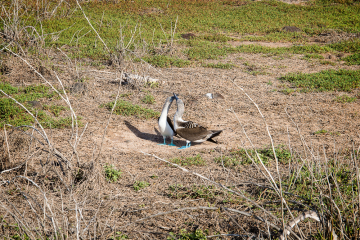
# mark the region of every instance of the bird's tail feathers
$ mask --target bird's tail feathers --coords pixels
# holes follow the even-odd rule
[[[206,140],[214,143],[216,143],[218,142],[212,139],[213,138],[219,135],[223,130],[210,130],[213,132],[212,135]]]

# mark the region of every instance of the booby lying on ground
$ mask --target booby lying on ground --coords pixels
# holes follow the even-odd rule
[[[168,97],[165,102],[161,115],[158,120],[158,123],[161,135],[163,136],[164,142],[163,144],[158,144],[161,145],[166,145],[166,137],[170,137],[171,139],[171,144],[170,142],[169,146],[177,146],[173,144],[173,136],[176,135],[173,125],[170,118],[167,115],[173,100],[174,100],[175,97]]]
[[[212,138],[217,136],[223,131],[221,130],[207,130],[207,128],[203,127],[196,123],[189,121],[185,121],[181,118],[184,112],[184,105],[183,101],[176,96],[176,94],[174,94],[174,96],[177,102],[177,111],[174,116],[174,128],[177,134],[185,139],[186,139],[186,145],[178,149],[184,149],[190,147],[192,142],[200,143],[206,141],[210,141],[216,143]]]

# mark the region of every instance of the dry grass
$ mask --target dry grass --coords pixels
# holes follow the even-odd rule
[[[127,237],[134,239],[162,239],[166,238],[203,239],[207,236],[232,237],[259,239],[306,239],[310,237],[318,239],[329,239],[337,236],[341,239],[359,239],[359,221],[358,216],[360,204],[359,148],[356,142],[343,141],[342,145],[328,146],[334,142],[326,140],[314,144],[313,138],[303,134],[307,130],[298,125],[298,116],[288,108],[284,111],[291,128],[287,130],[288,139],[281,151],[276,147],[272,125],[265,116],[261,104],[234,80],[227,82],[233,96],[243,100],[261,126],[261,141],[255,142],[240,114],[242,109],[234,109],[219,100],[213,100],[219,112],[231,120],[242,139],[241,149],[230,151],[221,148],[201,149],[193,147],[184,153],[174,149],[153,154],[139,147],[132,151],[126,151],[114,143],[116,138],[124,138],[124,143],[131,138],[115,135],[113,125],[120,125],[119,120],[126,121],[134,118],[128,117],[115,118],[117,102],[121,102],[119,98],[127,98],[140,104],[147,91],[138,91],[145,88],[155,96],[154,104],[145,104],[154,109],[162,104],[165,87],[150,88],[145,85],[128,86],[120,84],[126,70],[142,71],[143,76],[150,74],[149,65],[141,61],[138,66],[122,57],[111,55],[113,63],[110,75],[107,70],[93,70],[104,75],[109,74],[111,92],[103,91],[100,80],[87,80],[81,76],[81,68],[62,51],[58,51],[59,55],[48,53],[48,58],[57,56],[63,73],[40,71],[36,64],[43,61],[27,53],[26,49],[13,49],[18,45],[22,47],[20,30],[16,42],[7,41],[5,50],[15,58],[21,67],[35,76],[28,81],[37,81],[52,88],[59,97],[59,101],[70,110],[65,112],[72,120],[71,128],[64,130],[44,128],[33,113],[17,101],[19,106],[29,113],[33,121],[31,125],[17,127],[8,125],[0,133],[0,201],[1,235],[8,238],[53,239],[123,239]],[[127,122],[126,126],[136,135],[134,145],[142,139],[149,140],[156,138],[147,132],[143,132]],[[87,90],[83,93],[73,93],[67,90],[80,79],[85,79]],[[77,125],[77,112],[86,112],[96,120],[85,122],[83,128]],[[195,115],[191,104],[196,105],[197,99],[187,99],[189,113]],[[110,101],[114,102],[108,111],[97,107]],[[237,159],[234,169],[225,162],[231,157]],[[19,26],[8,24],[11,33]],[[40,52],[47,52],[41,45],[37,45]],[[260,149],[259,142],[269,146]],[[102,118],[97,119],[97,111],[101,112]],[[7,99],[13,96],[2,92]],[[150,142],[149,147],[154,148],[155,142]],[[177,89],[175,81],[171,89]],[[137,119],[142,125],[146,121]],[[98,40],[103,41],[97,32]]]

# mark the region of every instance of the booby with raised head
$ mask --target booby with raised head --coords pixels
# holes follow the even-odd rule
[[[184,104],[182,100],[177,97],[175,93],[174,92],[174,96],[177,102],[177,111],[174,116],[174,128],[177,134],[185,139],[186,139],[186,145],[178,149],[184,149],[190,147],[192,142],[200,143],[206,141],[210,141],[216,143],[212,138],[213,138],[219,135],[222,131],[223,130],[209,130],[206,128],[198,124],[191,121],[183,121],[182,116],[184,112]]]
[[[161,145],[166,145],[166,137],[170,137],[171,139],[171,144],[170,142],[169,146],[177,146],[173,144],[173,136],[176,135],[173,125],[170,118],[168,116],[168,112],[172,103],[175,98],[173,95],[172,97],[168,97],[165,102],[164,105],[161,115],[158,120],[158,123],[161,135],[163,136],[164,142],[163,144],[158,144]]]

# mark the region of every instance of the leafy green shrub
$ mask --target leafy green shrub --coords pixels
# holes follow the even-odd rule
[[[304,57],[304,59],[323,59],[325,58],[321,55],[317,54],[305,54]]]
[[[183,185],[179,184],[175,184],[168,187],[170,191],[168,195],[169,197],[179,199],[184,199],[188,198],[193,199],[200,199],[198,198],[204,199],[209,202],[213,202],[215,201],[217,197],[223,201],[230,202],[234,203],[239,201],[236,197],[234,198],[230,198],[233,197],[231,193],[225,193],[214,186],[212,185],[208,186],[204,185],[197,185],[195,184],[190,187],[184,187]]]
[[[34,119],[22,108],[16,104],[13,100],[6,98],[0,98],[0,124],[1,128],[4,124],[9,124],[14,126],[27,125],[31,125],[34,121]],[[41,111],[37,115],[39,121],[43,121],[47,119],[47,117],[45,113]]]
[[[202,158],[200,154],[195,155],[197,156],[191,157],[183,157],[171,159],[170,161],[176,164],[183,166],[193,166],[191,165],[200,166],[205,166],[206,164],[205,160]]]
[[[9,95],[16,94],[20,91],[19,90],[17,87],[14,87],[7,83],[1,82],[0,83],[0,89],[5,92],[5,93]],[[0,95],[1,97],[1,92]]]
[[[133,185],[134,190],[137,191],[138,191],[145,188],[146,186],[147,188],[150,184],[148,182],[144,181],[136,181]]]
[[[337,51],[351,53],[360,53],[360,40],[358,39],[354,40],[352,40],[344,41],[336,43],[330,44],[328,46],[333,49]]]
[[[320,129],[322,130],[319,130],[313,133],[316,134],[324,134],[328,132],[328,131],[324,129]]]
[[[46,110],[47,110],[54,114],[54,116],[58,117],[62,111],[67,109],[66,107],[57,105],[53,105],[49,106],[47,105],[43,105],[43,109]]]
[[[288,88],[286,88],[279,91],[287,95],[290,95],[296,91],[296,90]]]
[[[129,116],[136,116],[143,119],[158,118],[160,115],[160,113],[153,110],[142,107],[123,100],[118,100],[116,106],[114,110],[114,113],[118,115]],[[109,110],[113,109],[114,103],[115,102],[111,102],[101,106],[101,107],[105,107]]]
[[[43,85],[33,85],[25,87],[14,87],[7,83],[0,82],[0,89],[11,96],[20,103],[24,105],[33,115],[37,117],[38,121],[46,128],[66,128],[72,126],[72,121],[71,117],[61,118],[53,118],[47,115],[43,110],[39,109],[35,109],[30,106],[27,102],[46,98],[49,99],[58,95],[48,87]],[[32,125],[35,121],[31,115],[25,110],[11,99],[8,98],[1,93],[0,94],[0,128],[5,124],[9,124],[15,126],[28,125]],[[52,106],[48,109],[45,104],[45,109],[47,109],[51,112],[56,116],[59,116],[60,112],[66,109],[65,107],[57,106]],[[78,125],[82,127],[82,123],[79,120],[82,118],[78,117]]]
[[[151,94],[147,94],[142,100],[143,103],[149,104],[153,104],[155,103],[155,99]]]
[[[218,33],[216,34],[210,35],[206,35],[202,37],[205,41],[206,40],[214,42],[226,42],[232,39],[232,38],[222,34]]]
[[[43,122],[39,122],[46,128],[59,128],[59,129],[71,127],[72,125],[72,118],[70,117],[67,117],[63,118],[49,118],[45,121]],[[81,117],[77,117],[77,123],[78,127],[82,127],[83,125],[83,124],[80,120],[83,118]]]
[[[227,69],[232,69],[236,66],[233,64],[227,63],[223,64],[225,63],[219,63],[213,64],[215,63],[211,63],[207,64],[204,64],[201,66],[211,68]]]
[[[346,62],[347,62],[348,65],[360,65],[360,53],[355,53],[355,54],[348,56],[344,58],[341,59],[344,60]]]
[[[357,98],[355,97],[351,97],[347,95],[344,94],[344,95],[339,96],[334,99],[334,101],[341,103],[350,103],[356,101]]]
[[[110,237],[110,239],[120,240],[123,239],[129,239],[129,237],[125,234],[124,234],[121,232],[116,232],[114,237]]]
[[[289,47],[276,47],[278,48],[268,47],[259,45],[255,45],[249,44],[251,45],[241,45],[235,48],[235,51],[239,52],[250,53],[260,53],[277,55],[284,54],[303,54],[310,53],[317,54],[321,53],[334,52],[334,50],[328,46],[312,45],[293,46]]]
[[[336,90],[341,91],[350,91],[360,86],[360,70],[349,70],[341,69],[339,70],[326,70],[316,73],[312,73],[308,74],[304,73],[290,73],[280,78],[281,80],[285,80],[291,82],[297,87],[307,88],[312,91],[332,91]]]
[[[225,167],[231,167],[233,168],[239,165],[243,165],[252,164],[251,160],[246,153],[247,152],[252,159],[258,164],[260,163],[258,159],[254,150],[247,150],[240,148],[241,149],[234,150],[230,152],[229,156],[220,157],[213,159],[218,163],[224,164]],[[275,152],[278,159],[279,163],[286,164],[290,161],[291,157],[291,152],[287,149],[286,149],[284,145],[280,145],[275,148]],[[257,152],[262,162],[266,165],[271,164],[269,163],[275,159],[272,148],[264,148],[262,149],[258,149]]]
[[[337,64],[335,62],[327,60],[322,60],[321,59],[320,64],[325,65],[329,65],[334,66]]]
[[[193,40],[189,40],[188,43],[189,47],[191,47],[184,51],[186,52],[184,53],[188,55],[189,59],[195,60],[208,59],[217,59],[222,56],[228,56],[226,55],[232,52],[236,52],[236,49],[229,46],[218,44],[220,43],[214,43],[205,41]]]
[[[105,164],[104,168],[105,174],[105,176],[106,180],[111,182],[115,182],[120,178],[122,173],[120,169],[119,170],[115,169],[113,165]]]

